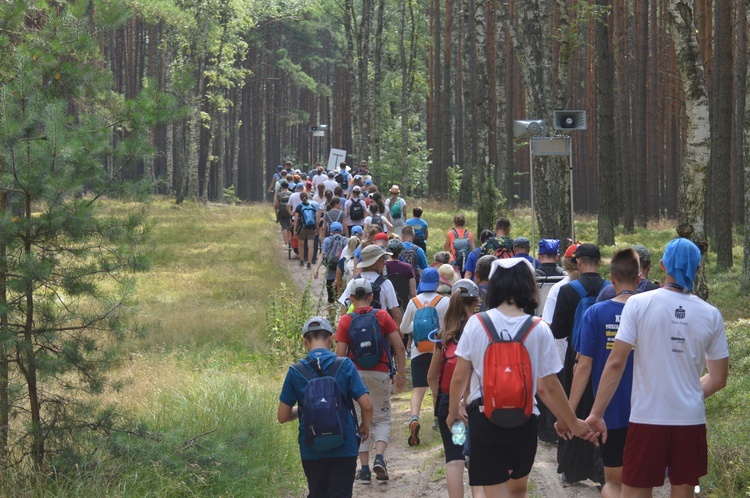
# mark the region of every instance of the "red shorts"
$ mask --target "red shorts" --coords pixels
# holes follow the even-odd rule
[[[622,483],[628,486],[638,488],[648,488],[662,486],[664,482],[665,471],[667,468],[671,485],[698,485],[700,477],[707,474],[707,445],[705,424],[690,426],[662,426],[634,423],[630,422],[623,457]]]

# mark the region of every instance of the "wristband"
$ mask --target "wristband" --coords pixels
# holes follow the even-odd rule
[[[394,374],[398,377],[406,378],[405,372],[404,374],[398,373]]]

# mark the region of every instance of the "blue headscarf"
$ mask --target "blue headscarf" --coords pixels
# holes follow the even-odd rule
[[[676,238],[668,243],[663,254],[662,261],[666,269],[667,274],[673,277],[677,284],[689,291],[693,289],[694,278],[701,260],[701,256],[699,248],[691,240],[684,238]]]

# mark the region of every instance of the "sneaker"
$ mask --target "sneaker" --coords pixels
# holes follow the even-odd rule
[[[389,480],[389,476],[387,471],[387,467],[384,459],[380,458],[376,458],[373,465],[372,470],[375,472],[377,481],[385,481]]]
[[[409,431],[410,433],[408,439],[408,446],[416,446],[420,444],[419,431],[420,433],[420,424],[418,418],[412,418],[412,419],[409,425]]]
[[[368,485],[371,484],[371,473],[368,469],[368,472],[361,469],[356,473],[355,478],[355,480],[361,482],[359,483],[364,484]]]
[[[308,270],[311,269],[311,263],[308,262],[306,267]]]
[[[303,267],[305,263],[304,262],[304,261],[300,259],[299,266],[302,267]]]

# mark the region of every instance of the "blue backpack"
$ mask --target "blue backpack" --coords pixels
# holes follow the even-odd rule
[[[316,228],[316,209],[314,205],[310,203],[303,203],[301,209],[301,213],[302,225],[306,228]]]
[[[292,367],[304,376],[308,381],[300,408],[303,419],[305,444],[316,451],[325,452],[343,445],[347,439],[346,433],[348,413],[354,414],[355,427],[359,426],[352,405],[348,406],[338,383],[335,378],[346,358],[337,357],[328,369],[328,373],[324,373],[318,363],[308,356],[306,359],[295,363]]]
[[[428,337],[431,332],[437,333],[440,327],[439,320],[439,316],[435,307],[442,300],[443,296],[438,295],[430,302],[426,304],[422,304],[418,297],[413,298],[412,300],[417,309],[414,315],[413,328],[413,341],[417,346],[417,350],[424,353],[433,352],[435,345]]]
[[[570,282],[571,287],[576,291],[580,298],[580,300],[575,311],[573,326],[570,339],[571,342],[575,351],[580,351],[581,331],[583,324],[583,317],[586,311],[595,303],[599,294],[610,282],[606,280],[597,293],[593,295],[588,293],[582,284],[577,279]]]
[[[352,318],[349,328],[349,347],[353,354],[354,362],[362,368],[369,369],[375,367],[381,358],[384,349],[388,356],[389,371],[392,368],[391,363],[390,352],[386,346],[380,325],[375,315],[380,310],[372,308],[368,313],[364,314],[353,312],[349,314]]]

